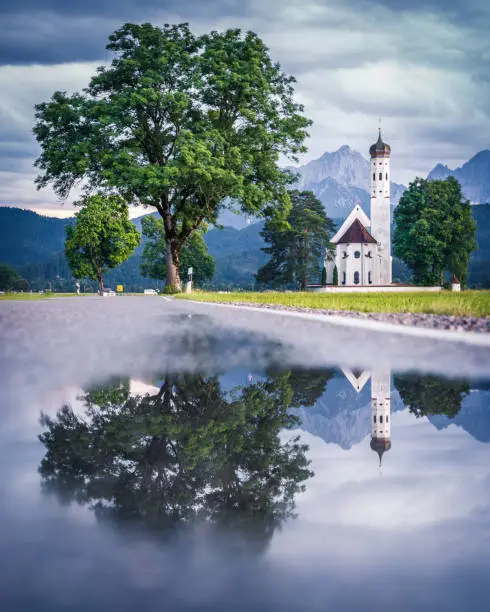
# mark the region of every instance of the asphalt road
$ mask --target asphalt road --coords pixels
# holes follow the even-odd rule
[[[102,298],[98,297],[68,298],[28,302],[0,301],[0,394],[32,396],[71,384],[82,386],[102,382],[113,376],[144,376],[170,371],[201,371],[217,374],[237,365],[256,370],[271,364],[288,366],[301,365],[306,367],[340,365],[364,368],[386,364],[393,370],[415,370],[458,376],[488,377],[490,370],[490,347],[424,335],[412,336],[401,333],[388,333],[379,327],[319,317],[289,316],[275,312],[242,309],[147,296]]]

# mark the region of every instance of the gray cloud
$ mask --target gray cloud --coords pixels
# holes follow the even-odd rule
[[[297,78],[297,97],[305,106],[306,114],[314,120],[305,162],[345,143],[365,154],[376,132],[378,117],[382,116],[384,133],[393,148],[393,178],[406,183],[416,175],[426,174],[438,161],[456,166],[490,144],[490,80],[489,76],[490,44],[485,28],[490,18],[490,3],[486,0],[323,0],[283,0],[279,5],[276,0],[109,0],[101,4],[96,0],[79,3],[50,0],[21,0],[15,3],[0,0],[0,19],[4,26],[0,46],[0,201],[15,201],[18,205],[59,206],[50,191],[36,192],[32,182],[35,175],[32,163],[39,152],[32,137],[33,105],[50,97],[54,89],[78,90],[86,85],[96,66],[108,59],[105,49],[109,33],[126,21],[159,23],[189,21],[195,33],[231,27],[255,30],[270,48],[272,57]]]

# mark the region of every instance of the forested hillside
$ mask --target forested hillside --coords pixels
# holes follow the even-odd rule
[[[12,265],[29,281],[34,290],[43,289],[50,286],[54,289],[70,291],[75,287],[63,253],[66,226],[70,219],[45,218],[30,211],[8,208],[0,208],[0,263]],[[236,288],[253,289],[255,282],[254,274],[265,263],[267,256],[261,249],[264,243],[260,233],[264,223],[255,223],[240,230],[229,227],[209,230],[205,237],[209,252],[216,260],[216,275],[209,288],[220,289]],[[479,247],[472,257],[470,268],[470,285],[490,288],[490,204],[473,206],[472,210],[477,223],[477,240]],[[106,286],[114,288],[118,284],[123,284],[127,290],[140,291],[144,288],[160,288],[163,284],[141,276],[139,266],[143,245],[139,246],[131,258],[105,276]],[[403,281],[407,281],[407,269],[401,262],[394,260],[393,277]],[[137,227],[141,225],[141,221],[135,218],[134,222]]]

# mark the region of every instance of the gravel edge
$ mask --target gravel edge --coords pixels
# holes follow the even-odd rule
[[[216,303],[231,306],[273,310],[297,312],[335,316],[344,316],[349,318],[368,319],[383,322],[433,329],[437,329],[464,332],[490,333],[490,317],[473,317],[404,312],[400,313],[380,313],[376,312],[368,313],[356,311],[339,310],[289,306],[274,304],[261,304],[246,302],[213,301],[213,302],[201,301],[207,303]]]

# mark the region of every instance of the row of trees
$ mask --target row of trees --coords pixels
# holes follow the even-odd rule
[[[169,290],[182,290],[182,276],[194,256],[198,259],[197,274],[209,279],[213,265],[206,253],[202,238],[207,224],[216,224],[220,211],[229,206],[246,214],[267,219],[264,231],[270,261],[257,274],[258,283],[273,286],[297,286],[304,289],[311,274],[318,280],[322,256],[334,229],[313,193],[290,191],[295,176],[278,164],[281,156],[294,162],[303,151],[309,120],[303,116],[303,107],[294,101],[294,78],[283,73],[257,34],[237,30],[194,36],[187,24],[156,26],[148,24],[126,24],[111,35],[106,49],[114,56],[110,65],[99,69],[82,93],[55,92],[50,101],[37,105],[34,132],[40,145],[38,189],[51,185],[58,196],[65,199],[76,184],[87,192],[80,204],[91,205],[90,213],[80,212],[75,226],[67,229],[67,255],[75,275],[96,277],[102,290],[103,267],[113,267],[125,259],[140,242],[136,231],[130,228],[126,213],[127,203],[153,208],[161,218],[143,222],[147,235],[145,273],[160,278],[164,270]],[[394,253],[410,266],[416,283],[424,284],[441,283],[445,270],[457,275],[464,283],[474,242],[475,229],[469,204],[463,200],[460,185],[452,177],[444,181],[413,181],[395,211]],[[114,212],[109,222],[105,216],[103,202]],[[96,254],[93,244],[102,247]]]

